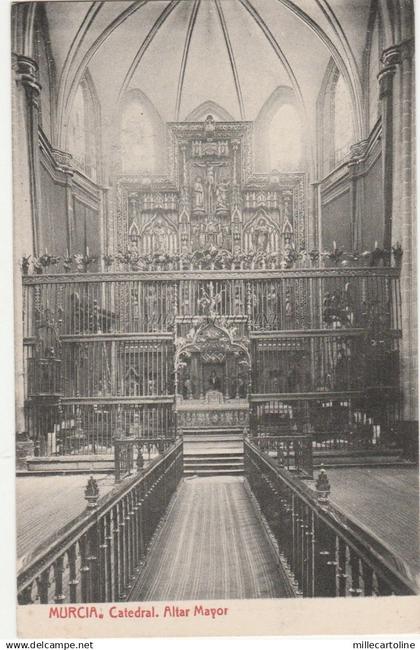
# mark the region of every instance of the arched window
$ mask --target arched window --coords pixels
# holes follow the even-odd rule
[[[235,121],[235,118],[222,107],[218,104],[210,100],[207,100],[201,104],[188,114],[184,119],[184,121],[193,122],[199,122],[204,121],[208,115],[211,115],[214,121]]]
[[[336,166],[345,160],[354,141],[353,111],[351,98],[348,86],[346,81],[339,71],[335,63],[331,58],[321,87],[317,105],[318,143],[318,154],[321,175],[326,175]]]
[[[380,54],[382,50],[381,40],[381,32],[379,22],[379,16],[377,16],[373,26],[369,50],[368,67],[368,108],[369,130],[370,132],[372,130],[378,119],[380,114],[379,95],[379,85],[377,77],[380,70]]]
[[[160,140],[162,130],[159,117],[147,98],[139,91],[132,91],[124,103],[121,120],[120,147],[122,172],[132,174],[140,172],[155,173],[159,167],[161,145]]]
[[[75,163],[81,170],[93,180],[97,180],[98,164],[98,134],[99,125],[98,106],[91,82],[88,78],[84,78],[78,87],[74,97],[73,103],[68,126],[67,146],[69,151],[72,155]]]
[[[269,128],[269,147],[270,169],[276,169],[280,171],[289,171],[298,169],[301,161],[301,124],[299,116],[295,107],[288,104],[279,107],[272,119]]]
[[[54,104],[55,98],[55,66],[49,41],[47,19],[45,13],[45,9],[42,5],[37,7],[37,11],[35,24],[34,53],[34,57],[38,65],[39,73],[39,79],[41,87],[40,102],[40,126],[51,144],[53,137]]]
[[[298,108],[298,102],[294,90],[287,86],[279,86],[273,92],[262,107],[255,122],[255,143],[256,169],[262,172],[271,171],[275,169],[279,171],[297,171],[303,164],[303,134],[301,117]]]
[[[351,98],[347,86],[341,74],[339,75],[335,86],[334,101],[334,161],[336,165],[345,158],[353,141],[352,117]]]

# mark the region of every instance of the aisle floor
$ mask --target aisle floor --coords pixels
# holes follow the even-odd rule
[[[221,476],[185,479],[171,505],[170,509],[131,595],[131,600],[140,601],[156,600],[230,599],[287,597],[289,593],[287,583],[249,495],[242,477]]]

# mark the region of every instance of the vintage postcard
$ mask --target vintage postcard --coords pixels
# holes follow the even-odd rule
[[[414,6],[411,0],[157,0],[66,1],[18,2],[11,4],[15,326],[17,548],[17,612],[19,636],[43,637],[412,633],[420,631],[415,154]]]

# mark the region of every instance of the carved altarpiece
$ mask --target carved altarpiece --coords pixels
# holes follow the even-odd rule
[[[272,172],[268,174],[255,174],[253,170],[253,124],[249,122],[215,122],[209,116],[204,122],[168,123],[166,133],[167,175],[120,176],[116,183],[116,216],[114,248],[121,251],[129,249],[140,256],[172,257],[218,251],[236,256],[277,257],[281,261],[290,248],[308,248],[305,203],[305,174]],[[212,290],[212,282],[205,283],[199,297],[201,317],[189,317],[188,299],[181,291],[174,332],[175,355],[174,364],[176,407],[180,428],[199,426],[247,426],[250,371],[248,320],[245,310],[245,295],[235,294],[235,316],[221,323],[216,294]],[[236,335],[231,329],[235,318],[240,320]],[[120,296],[122,306],[126,301],[124,296]]]
[[[235,254],[247,253],[280,254],[293,244],[296,248],[306,247],[305,173],[288,174],[274,171],[269,174],[253,174],[253,124],[249,122],[215,122],[209,116],[203,123],[168,123],[167,128],[167,175],[120,176],[116,184],[116,250],[135,249],[141,255],[165,254],[174,255],[215,248]]]

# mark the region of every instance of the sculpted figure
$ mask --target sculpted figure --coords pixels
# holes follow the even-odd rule
[[[264,219],[262,217],[258,222],[254,230],[254,246],[257,251],[266,251],[268,247],[269,241],[270,227],[266,224]]]
[[[201,177],[197,176],[194,185],[194,206],[193,206],[195,210],[204,211],[204,190]]]
[[[161,220],[159,220],[156,224],[153,230],[153,252],[166,252],[168,249],[168,233]]]
[[[228,208],[228,183],[224,180],[217,185],[216,190],[216,211],[226,211]]]

